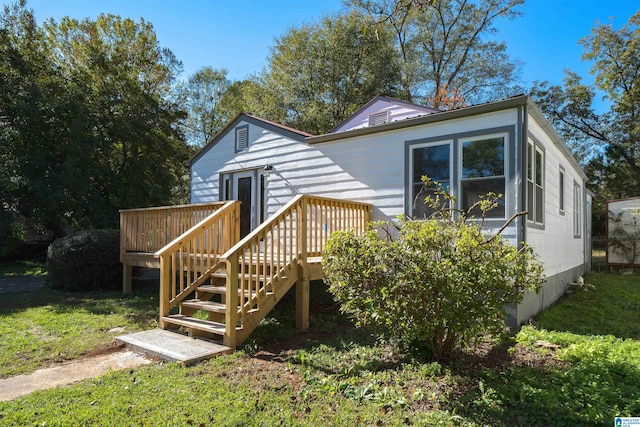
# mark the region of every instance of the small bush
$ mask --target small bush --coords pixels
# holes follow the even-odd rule
[[[81,231],[57,240],[49,246],[47,253],[47,266],[48,276],[47,283],[51,288],[69,291],[84,291],[102,289],[118,289],[121,285],[121,277],[122,267],[119,260],[119,242],[120,236],[118,230],[102,229],[104,230],[89,230]]]
[[[490,194],[466,212],[448,208],[453,197],[438,189],[436,199],[427,199],[435,204],[445,201],[431,218],[423,221],[404,219],[395,224],[374,223],[364,235],[356,236],[352,230],[334,233],[325,247],[322,263],[332,293],[341,306],[341,310],[353,317],[357,325],[377,327],[399,340],[404,346],[424,350],[437,360],[448,361],[456,351],[488,333],[498,333],[504,329],[505,305],[518,303],[526,292],[538,288],[542,281],[542,267],[534,258],[532,249],[525,245],[519,250],[497,234],[489,236],[480,221],[467,221],[476,207],[484,214],[495,205],[495,198]],[[387,230],[382,237],[377,229]]]

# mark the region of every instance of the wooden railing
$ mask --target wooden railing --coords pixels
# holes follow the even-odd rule
[[[160,259],[160,316],[167,316],[170,310],[209,278],[210,274],[225,265],[221,256],[238,242],[240,230],[239,225],[240,203],[236,201],[229,201],[171,242],[155,253],[155,257]]]
[[[120,210],[121,241],[121,256],[127,252],[141,252],[154,253],[168,244],[217,210],[224,206],[226,202],[216,202],[212,203],[184,205],[140,209]]]
[[[332,233],[338,230],[353,229],[358,233],[364,232],[371,216],[371,206],[367,204],[303,195],[299,195],[293,199],[276,214],[271,217],[222,256],[226,261],[226,292],[227,298],[225,344],[234,347],[236,343],[236,325],[243,325],[245,316],[249,313],[258,311],[279,282],[286,280],[298,266],[306,267],[308,257],[320,256],[324,245]]]

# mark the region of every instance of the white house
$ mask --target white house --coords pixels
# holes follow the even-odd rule
[[[241,234],[245,235],[299,194],[308,194],[373,204],[373,219],[392,219],[401,214],[420,216],[424,213],[424,206],[412,203],[421,186],[420,176],[427,175],[446,185],[456,197],[461,208],[469,207],[482,194],[492,191],[503,195],[498,208],[492,211],[488,225],[498,227],[516,212],[529,211],[526,217],[518,217],[503,234],[516,246],[525,241],[534,248],[543,264],[547,280],[540,293],[527,295],[522,304],[511,311],[510,324],[520,324],[559,298],[564,292],[567,284],[590,268],[590,225],[591,197],[586,188],[586,177],[564,143],[528,96],[519,96],[500,101],[443,112],[379,95],[327,134],[315,136],[247,114],[239,114],[191,160],[191,203],[231,200],[241,200]]]

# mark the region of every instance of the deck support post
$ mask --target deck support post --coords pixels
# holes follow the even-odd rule
[[[171,262],[170,257],[164,256],[160,256],[160,296],[160,316],[159,327],[165,330],[167,326],[162,318],[169,315],[170,288],[171,282],[171,269],[169,263]]]
[[[123,264],[123,294],[128,295],[132,294],[132,272],[133,266],[128,264]]]
[[[298,276],[299,278],[296,284],[296,295],[295,299],[296,303],[296,329],[300,331],[304,331],[308,330],[309,326],[310,284],[308,270],[303,266],[298,264]]]

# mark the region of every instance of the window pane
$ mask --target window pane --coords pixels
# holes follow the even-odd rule
[[[536,211],[535,220],[536,222],[541,223],[543,222],[543,188],[539,186],[536,185],[535,204],[535,213]]]
[[[419,183],[423,175],[428,177],[435,181],[442,183],[448,182],[450,174],[450,151],[449,144],[435,146],[418,148],[413,150],[413,183]]]
[[[535,165],[536,173],[535,183],[540,186],[544,185],[543,184],[543,176],[542,178],[543,170],[543,155],[542,151],[536,150],[536,161]]]
[[[499,176],[504,175],[504,138],[500,137],[488,139],[465,142],[462,145],[463,154],[462,179],[482,177]]]
[[[422,184],[414,184],[413,189],[414,197],[412,201],[412,216],[416,219],[426,219],[436,211],[432,208],[424,203],[427,196],[431,196],[434,197],[434,193],[433,189],[426,189]],[[449,184],[447,183],[442,185],[443,190],[449,194],[450,189]],[[440,203],[440,207],[445,202],[441,198]]]
[[[564,212],[564,174],[561,170],[560,174],[559,183],[559,209]]]
[[[527,218],[532,221],[534,220],[534,185],[531,181],[527,181]]]
[[[500,178],[496,179],[490,179],[466,181],[462,181],[462,207],[466,212],[473,204],[479,200],[479,196],[483,196],[490,192],[497,194],[503,194],[502,198],[498,200],[498,206],[487,213],[487,218],[504,218],[505,214],[505,202],[504,198],[505,190],[505,178]],[[478,210],[473,213],[480,218],[481,212]]]
[[[530,141],[528,145],[527,162],[527,178],[531,180],[533,179],[533,158],[534,160],[533,151],[533,145]]]

